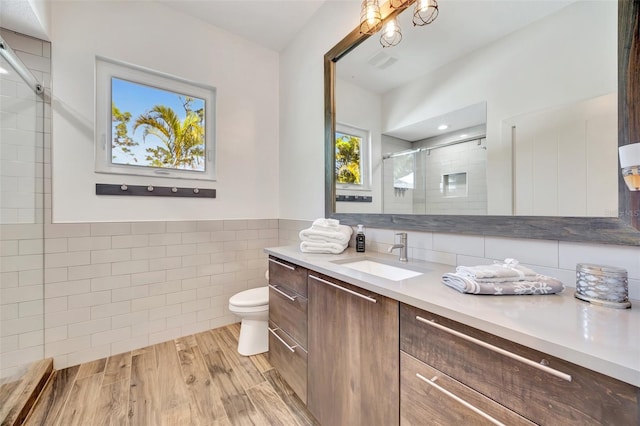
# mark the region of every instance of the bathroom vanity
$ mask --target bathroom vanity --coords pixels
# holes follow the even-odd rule
[[[531,296],[483,296],[462,294],[440,283],[441,274],[452,271],[452,266],[422,262],[411,262],[405,267],[421,274],[404,280],[395,281],[349,268],[350,260],[374,260],[392,264],[393,257],[379,254],[361,254],[349,251],[341,255],[302,254],[297,247],[268,248],[270,277],[270,361],[321,424],[423,424],[426,418],[435,424],[512,424],[575,425],[600,424],[633,425],[640,424],[640,312],[599,307],[574,299],[572,288],[559,295]]]

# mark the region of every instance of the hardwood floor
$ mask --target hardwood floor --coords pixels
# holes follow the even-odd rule
[[[154,345],[145,348],[57,371],[26,420],[25,425],[69,426],[106,425],[161,426],[196,425],[201,426],[228,425],[314,425],[318,424],[299,399],[270,364],[266,353],[250,357],[239,356],[236,349],[239,330],[239,323],[228,326]]]

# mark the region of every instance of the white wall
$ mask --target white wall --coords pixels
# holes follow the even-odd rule
[[[53,102],[53,222],[191,220],[276,217],[278,190],[278,54],[154,2],[127,2],[94,1],[90,2],[52,2],[52,72],[55,83]],[[94,174],[94,70],[95,54],[149,68],[217,88],[216,122],[217,182],[209,183],[195,181]],[[217,189],[217,199],[95,196],[95,183],[135,184],[163,186],[189,186]]]
[[[281,166],[279,179],[280,197],[280,218],[310,220],[324,216],[324,113],[323,104],[324,83],[323,60],[324,54],[358,25],[360,3],[356,1],[348,1],[342,2],[328,1],[317,12],[309,24],[281,54],[280,63],[280,152],[279,161]]]

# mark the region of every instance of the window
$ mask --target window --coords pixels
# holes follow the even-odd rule
[[[214,120],[215,114],[215,88],[190,82],[171,76],[102,58],[96,58],[96,172],[191,179],[215,180]]]
[[[348,126],[337,124],[335,138],[335,175],[337,188],[368,190],[370,189],[370,172],[369,147],[370,143],[369,132],[364,130],[355,128]]]

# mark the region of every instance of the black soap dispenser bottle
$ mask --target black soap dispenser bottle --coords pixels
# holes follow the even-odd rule
[[[357,224],[356,241],[356,252],[365,252],[365,237],[363,225],[359,224],[358,226]]]

